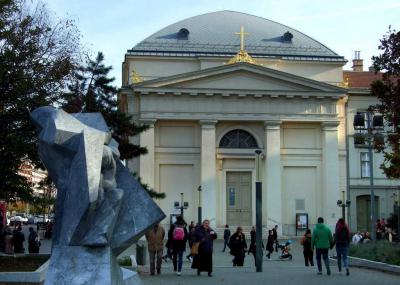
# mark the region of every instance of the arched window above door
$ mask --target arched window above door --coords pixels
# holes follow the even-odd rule
[[[221,148],[258,148],[257,142],[255,138],[248,132],[244,130],[239,129],[235,129],[235,130],[230,131],[224,135],[220,141],[219,146]]]

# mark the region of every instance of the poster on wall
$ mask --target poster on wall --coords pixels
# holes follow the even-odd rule
[[[308,214],[306,213],[296,213],[296,236],[298,230],[304,230],[308,229]]]

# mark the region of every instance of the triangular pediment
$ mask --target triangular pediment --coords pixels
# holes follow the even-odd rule
[[[257,90],[280,91],[292,91],[342,93],[346,93],[345,89],[321,82],[260,66],[246,63],[235,64],[220,66],[193,72],[175,75],[142,82],[138,84],[134,84],[133,87],[170,88],[196,89],[233,90]]]

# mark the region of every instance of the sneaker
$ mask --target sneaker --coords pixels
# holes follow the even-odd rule
[[[212,277],[212,273],[210,272],[208,272],[208,277]]]
[[[327,275],[331,275],[331,273],[330,268],[327,268]]]
[[[181,272],[178,271],[177,274],[177,276],[181,276]]]
[[[349,276],[350,274],[348,267],[346,270],[346,276]]]

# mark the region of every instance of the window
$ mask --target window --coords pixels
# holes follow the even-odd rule
[[[221,140],[219,146],[221,148],[259,148],[255,139],[249,132],[242,130],[237,129],[235,130],[229,131]]]
[[[360,153],[361,163],[361,177],[364,178],[369,178],[370,176],[370,160],[369,153],[367,152],[362,152]]]

